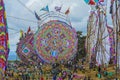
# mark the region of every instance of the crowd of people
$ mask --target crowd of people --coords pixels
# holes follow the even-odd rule
[[[57,62],[57,59],[55,63],[48,64],[44,64],[40,63],[39,65],[34,65],[26,64],[23,62],[19,61],[9,62],[7,65],[7,70],[6,70],[4,79],[7,80],[93,80],[91,76],[90,78],[90,75],[86,75],[87,71],[87,67],[85,66],[86,64],[85,65],[85,60],[79,60],[79,62],[71,61],[73,60],[67,61],[65,61]],[[110,76],[114,75],[112,73],[108,73],[105,67],[103,70],[100,66],[98,67],[94,66],[93,63],[90,63],[89,66],[89,70],[96,70],[97,74],[96,72],[96,77],[101,78],[102,74],[104,75],[102,76],[112,75]]]
[[[15,61],[13,62],[9,62],[7,65],[7,69],[5,73],[5,80],[53,80],[51,79],[56,80],[63,80],[67,79],[72,80],[76,75],[77,77],[77,70],[80,69],[80,70],[83,69],[83,65],[82,67],[81,65],[80,68],[78,64],[71,65],[73,64],[72,61],[66,61],[68,62],[61,61],[61,63],[55,62],[57,63],[46,64],[42,64],[42,63],[38,65],[32,65],[26,64],[23,62],[19,61]],[[83,76],[82,77],[83,79]]]

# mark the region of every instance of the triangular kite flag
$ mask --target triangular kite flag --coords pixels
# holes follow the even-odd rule
[[[29,27],[27,32],[28,34],[31,30],[31,28]]]
[[[37,13],[34,11],[36,19],[39,20],[41,20]]]
[[[42,8],[40,11],[45,11],[49,12],[49,9],[48,4],[47,6]]]
[[[24,37],[23,36],[23,30],[20,30],[20,38]]]
[[[60,12],[62,7],[63,6],[57,7],[59,6],[55,6],[55,10],[58,12]]]
[[[65,13],[67,16],[70,12],[70,8],[68,8]]]

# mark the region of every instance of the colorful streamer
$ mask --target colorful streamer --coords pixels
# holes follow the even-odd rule
[[[1,70],[3,74],[1,75],[4,75],[6,64],[7,59],[8,57],[9,51],[9,47],[8,34],[8,30],[6,18],[6,14],[3,0],[0,0],[0,70]]]
[[[115,60],[115,64],[117,64],[119,69],[120,69],[120,56],[119,55],[120,55],[120,38],[119,38],[120,37],[120,34],[118,33],[120,31],[120,23],[119,22],[120,22],[120,0],[111,0],[110,13],[111,14],[112,22],[113,23],[113,29],[114,29],[114,39],[115,39],[115,43],[114,44],[115,44],[115,53],[116,53],[113,57],[116,57],[114,59]],[[118,38],[118,41],[117,41]],[[117,56],[118,55],[118,56]],[[116,63],[117,62],[117,63]]]
[[[115,41],[114,32],[113,28],[112,28],[108,26],[107,25],[107,29],[109,33],[109,41],[111,46],[110,49],[111,55],[111,59],[112,59],[116,60],[114,59],[115,57]]]
[[[97,17],[94,17],[96,16],[90,14],[90,18],[89,18],[87,30],[88,30],[87,39],[87,53],[89,53],[88,55],[90,63],[91,62],[97,63],[96,64],[97,66],[102,65],[104,65],[109,64],[111,55],[110,50],[111,46],[109,40],[108,42],[109,38],[109,34],[111,33],[108,32],[108,28],[106,24],[107,24],[106,15],[106,2],[108,1],[104,0],[89,0],[89,3],[87,4],[92,5],[97,5],[95,6],[91,6],[92,8],[90,9],[94,10],[92,12],[96,13]],[[95,10],[92,9],[96,8],[95,9]],[[109,30],[110,32],[110,29]]]

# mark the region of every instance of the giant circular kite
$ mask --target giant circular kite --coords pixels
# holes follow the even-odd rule
[[[57,20],[50,20],[52,21],[48,21],[48,22],[43,24],[38,30],[35,35],[34,40],[34,44],[35,50],[39,57],[46,62],[53,62],[57,59],[58,61],[63,60],[67,60],[74,56],[75,52],[76,54],[77,48],[77,38],[75,29],[71,27],[71,26],[64,22]]]

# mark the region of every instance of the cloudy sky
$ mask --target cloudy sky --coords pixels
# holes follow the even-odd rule
[[[82,31],[84,35],[85,33],[86,35],[86,30],[87,20],[89,15],[90,7],[83,1],[85,0],[20,0],[22,3],[26,6],[23,6],[19,1],[19,0],[10,0],[4,0],[5,2],[5,6],[7,14],[7,18],[9,30],[8,29],[10,36],[9,34],[10,42],[10,55],[12,55],[16,50],[16,45],[18,41],[19,43],[19,38],[20,36],[19,31],[22,29],[25,33],[30,25],[31,29],[32,27],[32,30],[36,31],[37,27],[37,21],[33,13],[32,12],[36,11],[39,15],[41,14],[40,10],[41,8],[46,6],[47,4],[49,7],[50,11],[55,11],[54,8],[55,6],[59,6],[63,5],[61,11],[61,12],[65,12],[70,6],[70,12],[69,16],[73,27],[78,31]],[[20,20],[19,18],[26,19],[24,20]],[[108,22],[110,22],[109,20]]]

